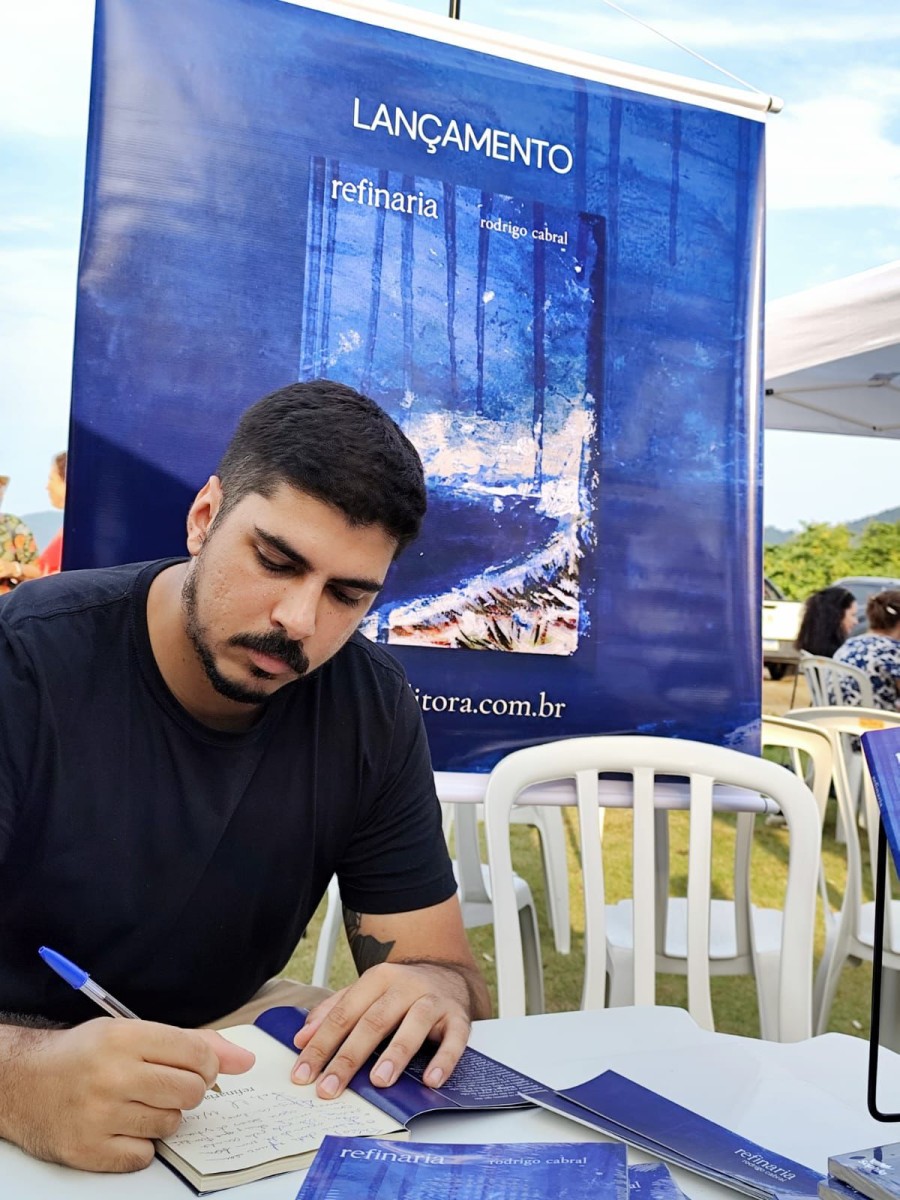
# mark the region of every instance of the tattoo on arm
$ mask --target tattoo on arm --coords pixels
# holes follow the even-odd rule
[[[362,914],[343,907],[343,919],[350,948],[357,970],[361,974],[370,967],[386,961],[395,944],[394,940],[382,942],[371,935],[361,934]]]

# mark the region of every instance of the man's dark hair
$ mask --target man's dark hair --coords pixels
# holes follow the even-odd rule
[[[251,492],[270,497],[283,482],[340,510],[353,526],[380,525],[398,542],[397,554],[418,535],[426,508],[426,492],[421,461],[415,447],[394,422],[373,400],[342,384],[323,379],[290,385],[259,400],[244,413],[217,469],[223,492],[222,515]]]
[[[847,640],[847,634],[842,627],[844,616],[848,608],[854,603],[855,597],[848,589],[840,586],[832,586],[815,593],[806,600],[795,646],[799,649],[815,655],[832,657],[837,649]]]

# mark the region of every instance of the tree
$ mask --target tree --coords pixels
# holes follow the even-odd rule
[[[764,573],[778,585],[789,599],[802,600],[844,576],[855,575],[900,576],[900,522],[871,521],[856,538],[846,525],[808,524],[797,534],[781,544],[767,546],[764,551]]]
[[[855,573],[852,536],[846,525],[830,525],[823,523],[809,523],[804,526],[801,532],[782,544],[766,547],[764,554],[765,574],[779,585],[789,599],[800,600],[825,587],[841,576]]]

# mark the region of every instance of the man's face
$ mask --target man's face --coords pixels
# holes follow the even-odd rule
[[[182,592],[186,631],[208,680],[219,694],[243,704],[260,704],[286,684],[319,667],[339,650],[362,620],[383,583],[396,549],[396,542],[380,525],[352,527],[340,511],[283,483],[269,499],[252,492],[216,521],[222,495],[215,476],[200,493],[189,515],[188,548],[194,556]]]

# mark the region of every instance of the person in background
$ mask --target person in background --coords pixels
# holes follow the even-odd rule
[[[0,594],[5,594],[22,581],[38,577],[42,574],[38,559],[37,545],[31,530],[17,515],[0,511]],[[0,509],[2,509],[3,500],[10,476],[2,475],[0,479]]]
[[[806,600],[795,646],[799,650],[814,655],[832,657],[848,638],[857,621],[857,600],[850,591],[842,587],[828,587],[813,594]]]
[[[67,452],[62,452],[53,458],[47,484],[47,491],[52,506],[60,511],[64,509],[66,492]],[[45,575],[58,573],[61,569],[63,532],[62,526],[41,554],[39,558],[41,573]]]
[[[900,710],[900,590],[887,590],[870,597],[866,611],[869,629],[866,633],[847,639],[834,655],[835,661],[859,668],[868,675],[872,683],[874,700],[877,707],[891,711]],[[859,704],[858,694],[851,694],[852,684],[842,684],[844,704]]]

